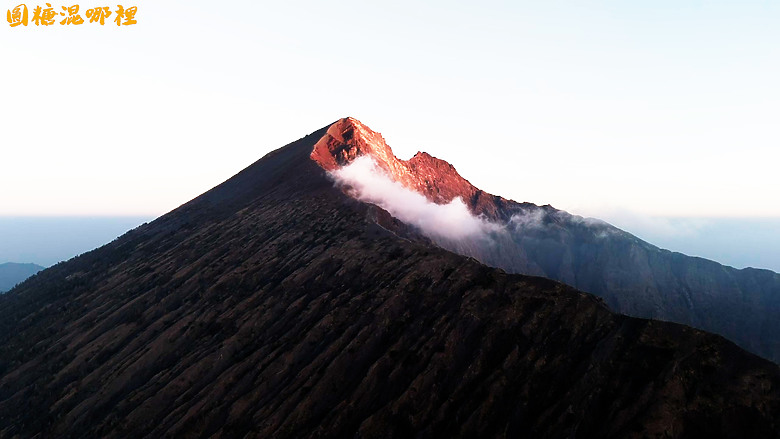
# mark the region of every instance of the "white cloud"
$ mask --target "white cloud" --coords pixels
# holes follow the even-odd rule
[[[546,217],[546,213],[540,209],[530,211],[512,215],[508,223],[514,228],[515,232],[522,232],[523,230],[536,229],[540,228],[544,226],[544,220]]]
[[[347,187],[353,196],[362,201],[378,205],[403,222],[418,227],[425,234],[433,239],[440,238],[455,240],[470,238],[482,238],[489,239],[488,233],[503,230],[501,226],[491,223],[483,218],[474,216],[460,198],[453,199],[450,203],[442,205],[432,203],[422,195],[394,181],[380,168],[370,156],[361,156],[350,164],[330,173],[339,186]]]

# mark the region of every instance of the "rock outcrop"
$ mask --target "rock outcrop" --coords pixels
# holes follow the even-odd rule
[[[324,169],[330,171],[350,163],[358,157],[366,155],[373,157],[377,164],[394,180],[423,195],[431,201],[438,204],[446,204],[458,196],[477,214],[482,214],[491,219],[497,219],[501,213],[501,208],[507,200],[484,192],[459,175],[453,166],[445,161],[434,157],[424,152],[419,152],[407,161],[398,159],[380,134],[372,130],[354,118],[344,118],[331,125],[324,136],[315,144],[310,157]]]

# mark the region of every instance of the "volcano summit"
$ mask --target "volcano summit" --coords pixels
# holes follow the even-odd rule
[[[602,299],[552,280],[507,271],[541,274],[589,287],[611,304],[629,303],[640,312],[647,302],[664,311],[669,303],[692,303],[693,317],[703,306],[692,290],[672,301],[678,290],[633,289],[624,276],[647,278],[625,255],[655,255],[641,241],[606,224],[588,221],[545,207],[511,201],[479,191],[445,162],[422,153],[407,161],[397,160],[379,135],[348,117],[275,151],[196,199],[100,248],[40,272],[0,298],[0,437],[619,437],[780,437],[780,370],[777,365],[745,351],[721,337],[678,324],[624,316],[611,311]],[[426,222],[404,221],[393,213],[397,197],[416,202],[415,219],[439,205],[484,225],[475,237],[432,233]],[[760,273],[750,285],[771,290],[776,274]],[[366,170],[385,189],[377,193],[360,178]],[[731,306],[749,301],[759,308],[762,298],[733,295]],[[699,282],[716,285],[703,270]],[[718,296],[711,287],[702,295]]]
[[[704,259],[691,257],[658,248],[604,222],[572,215],[548,206],[519,203],[483,192],[461,177],[449,163],[420,152],[408,161],[398,160],[381,137],[356,120],[349,118],[335,123],[315,146],[311,157],[344,184],[359,188],[352,194],[360,199],[377,204],[399,218],[405,218],[407,197],[386,194],[387,190],[377,190],[378,183],[366,183],[379,175],[439,205],[463,202],[470,212],[488,224],[474,225],[482,231],[465,236],[440,233],[441,227],[426,226],[425,220],[443,215],[449,218],[458,217],[456,209],[443,213],[441,209],[429,209],[425,216],[411,215],[406,216],[440,246],[510,272],[548,277],[604,298],[610,307],[624,314],[682,323],[722,335],[753,352],[778,362],[780,357],[780,275],[769,270],[747,269],[739,270]],[[370,156],[378,172],[347,172],[338,169],[366,167],[354,161]],[[462,219],[452,225],[454,229],[468,220]]]

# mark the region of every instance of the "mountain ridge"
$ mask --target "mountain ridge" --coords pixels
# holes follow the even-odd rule
[[[551,437],[779,437],[780,368],[722,338],[680,325],[627,317],[610,312],[601,299],[548,279],[510,274],[438,247],[378,207],[351,199],[308,156],[326,128],[267,155],[224,183],[154,221],[133,230],[105,246],[49,268],[0,297],[0,437],[50,436],[63,437],[495,437],[518,436]]]
[[[472,213],[504,227],[508,235],[493,235],[491,239],[454,240],[429,236],[439,246],[509,272],[548,277],[602,297],[616,311],[634,316],[678,322],[723,335],[755,353],[780,363],[780,295],[780,274],[769,271],[738,270],[704,258],[691,257],[659,248],[605,222],[572,215],[548,205],[540,206],[530,203],[520,203],[481,191],[464,178],[448,162],[420,152],[408,161],[397,159],[381,135],[353,118],[344,118],[333,124],[315,145],[311,155],[312,159],[329,172],[349,164],[359,157],[368,155],[396,182],[438,204],[446,204],[459,196]]]

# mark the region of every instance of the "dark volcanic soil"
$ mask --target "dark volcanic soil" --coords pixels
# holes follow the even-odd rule
[[[267,156],[222,185],[152,223],[132,231],[104,247],[42,272],[0,298],[0,437],[391,437],[780,437],[780,371],[776,365],[745,352],[723,338],[678,325],[625,317],[611,313],[599,299],[546,279],[508,274],[435,247],[376,207],[358,203],[338,191],[308,156],[324,129]]]

